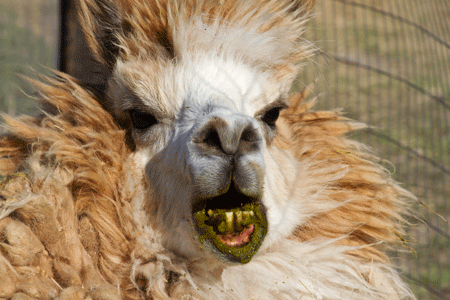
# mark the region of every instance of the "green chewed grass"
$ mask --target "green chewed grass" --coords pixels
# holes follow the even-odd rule
[[[198,230],[200,234],[199,239],[201,243],[211,245],[225,258],[230,261],[239,262],[244,264],[249,262],[261,245],[267,232],[268,228],[267,219],[263,210],[259,204],[250,203],[252,204],[246,204],[238,208],[228,209],[204,209],[199,211],[194,214],[196,221]]]

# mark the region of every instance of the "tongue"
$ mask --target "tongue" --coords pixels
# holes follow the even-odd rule
[[[223,243],[229,246],[240,246],[245,244],[249,242],[250,240],[250,236],[253,232],[254,230],[254,226],[255,225],[251,224],[246,228],[241,231],[242,232],[223,235],[218,235],[218,236]]]

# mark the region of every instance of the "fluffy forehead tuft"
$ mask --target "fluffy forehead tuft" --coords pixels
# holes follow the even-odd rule
[[[311,53],[309,43],[301,39],[313,0],[187,0],[180,1],[154,0],[81,0],[80,5],[81,21],[89,44],[98,59],[113,65],[118,56],[125,60],[142,56],[162,56],[170,59],[177,58],[191,51],[213,51],[224,56],[235,55],[249,63],[274,70],[286,68],[286,64],[293,64]]]
[[[189,102],[206,103],[213,103],[217,105],[228,107],[233,110],[253,116],[257,109],[269,103],[277,98],[278,87],[271,82],[267,74],[254,70],[248,66],[232,60],[222,60],[212,57],[203,57],[200,55],[189,59],[180,65],[187,71],[179,74],[184,78],[179,78],[178,82],[182,82],[188,80],[188,88],[186,100]]]

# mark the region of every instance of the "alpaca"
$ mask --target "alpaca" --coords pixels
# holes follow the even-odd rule
[[[347,138],[345,134],[365,126],[345,118],[337,111],[312,111],[315,100],[306,101],[310,89],[289,97],[290,88],[302,61],[313,54],[312,44],[301,38],[315,0],[79,0],[79,14],[88,45],[98,61],[109,68],[110,74],[105,89],[94,93],[64,73],[29,81],[37,88],[42,114],[37,117],[23,116],[16,118],[3,115],[7,132],[0,139],[0,265],[0,298],[15,299],[415,299],[384,253],[388,245],[402,244],[401,234],[408,203],[413,197],[390,178],[390,174],[376,162],[380,160],[363,145]]]

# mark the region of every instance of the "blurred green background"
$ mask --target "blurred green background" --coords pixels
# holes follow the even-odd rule
[[[37,72],[44,73],[48,72],[45,67],[56,68],[57,56],[58,22],[58,0],[0,0],[0,110],[13,115],[36,112],[37,108],[35,104],[27,95],[32,95],[33,91],[27,83],[17,75],[25,75],[32,76]]]
[[[369,129],[354,134],[355,138],[367,144],[381,157],[393,163],[382,162],[393,174],[394,178],[419,198],[414,207],[422,221],[411,220],[414,224],[409,233],[409,245],[415,252],[406,247],[403,252],[392,254],[393,261],[400,266],[406,280],[411,284],[418,299],[450,299],[450,167],[450,0],[317,0],[314,19],[309,23],[306,38],[316,44],[319,53],[306,63],[293,90],[300,90],[313,81],[317,81],[314,93],[320,96],[316,109],[332,109],[342,107],[346,116],[371,125]],[[56,68],[59,21],[58,0],[0,0],[0,110],[16,116],[21,113],[34,114],[40,112],[28,95],[33,95],[33,90],[17,74],[33,76],[34,72],[47,73],[46,67]]]

